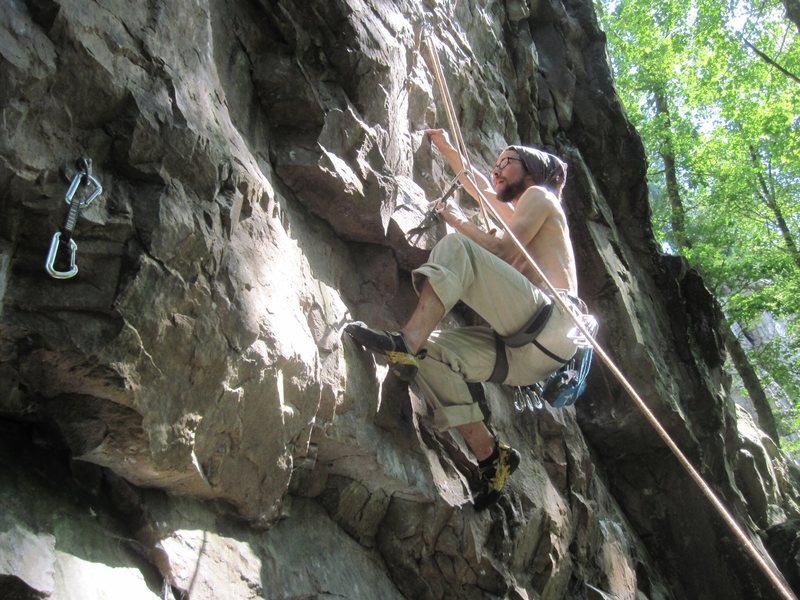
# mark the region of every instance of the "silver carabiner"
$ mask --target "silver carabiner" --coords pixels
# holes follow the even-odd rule
[[[51,277],[58,279],[68,279],[73,277],[79,272],[76,263],[77,244],[72,237],[72,232],[76,224],[81,211],[90,205],[103,191],[102,185],[92,174],[91,160],[83,157],[79,162],[79,169],[71,180],[65,196],[65,202],[69,207],[65,226],[53,235],[45,264],[46,270]],[[68,244],[69,258],[69,270],[63,271],[58,270],[55,265],[62,245],[61,237],[62,233],[67,237],[63,244]],[[83,180],[87,186],[93,187],[93,191],[84,199],[76,200],[75,195]]]
[[[76,263],[77,244],[71,237],[69,241],[70,261],[70,269],[67,271],[60,271],[55,268],[55,264],[61,242],[61,232],[56,232],[53,236],[45,264],[48,274],[52,277],[58,279],[68,279],[73,277],[77,274],[78,270]]]
[[[89,182],[94,185],[94,191],[86,198],[80,201],[80,206],[81,210],[87,207],[98,197],[102,194],[103,190],[102,186],[98,180],[92,175],[88,173],[80,171],[73,177],[65,197],[65,201],[67,205],[71,205],[73,201],[74,196],[84,177],[87,179],[87,186]]]

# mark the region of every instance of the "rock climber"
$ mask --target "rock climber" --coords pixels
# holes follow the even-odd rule
[[[433,208],[455,232],[444,236],[433,249],[427,262],[412,272],[412,281],[420,299],[406,324],[397,332],[378,331],[356,321],[344,329],[354,340],[372,352],[385,355],[393,372],[406,382],[414,379],[433,408],[434,424],[439,430],[457,429],[477,460],[481,479],[475,497],[475,509],[483,509],[497,500],[510,475],[519,467],[520,453],[493,435],[485,423],[480,405],[474,401],[466,384],[490,381],[512,385],[529,385],[540,381],[566,363],[576,351],[574,340],[569,334],[574,322],[546,292],[530,264],[508,234],[487,233],[468,219],[451,198]],[[574,255],[561,198],[566,176],[566,164],[553,155],[530,147],[515,145],[502,150],[491,172],[491,182],[475,170],[474,177],[482,192],[567,304],[577,301],[577,279]],[[459,177],[467,192],[480,202],[477,188],[465,174],[461,156],[443,129],[431,129],[426,134]],[[437,325],[460,299],[489,324],[434,331]]]

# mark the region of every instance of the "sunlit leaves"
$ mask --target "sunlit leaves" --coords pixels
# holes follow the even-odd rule
[[[684,234],[691,244],[682,249],[689,262],[698,268],[720,299],[729,318],[747,326],[761,319],[763,312],[789,319],[787,346],[798,347],[797,316],[800,311],[800,263],[797,246],[800,242],[800,82],[800,41],[796,26],[785,18],[785,9],[780,0],[595,0],[608,41],[618,89],[629,116],[644,139],[649,165],[648,173],[654,228],[664,251],[678,251],[671,218],[672,207],[665,190],[663,153],[666,148],[674,159],[681,202],[685,215]],[[779,353],[763,351],[758,357],[785,389],[796,390],[800,381],[800,371],[777,363]],[[662,104],[657,111],[656,96]]]

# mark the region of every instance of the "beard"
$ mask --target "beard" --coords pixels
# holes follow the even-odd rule
[[[525,183],[524,179],[519,179],[518,181],[511,183],[507,181],[504,189],[495,195],[497,199],[505,203],[511,202],[520,196],[528,187]]]

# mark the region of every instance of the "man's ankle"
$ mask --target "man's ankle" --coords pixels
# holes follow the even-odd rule
[[[418,340],[414,334],[402,329],[398,332],[400,333],[407,352],[414,355],[418,354],[423,343]]]
[[[491,453],[487,457],[478,460],[478,464],[479,468],[482,468],[490,465],[499,458],[499,448],[497,444],[495,444]]]

